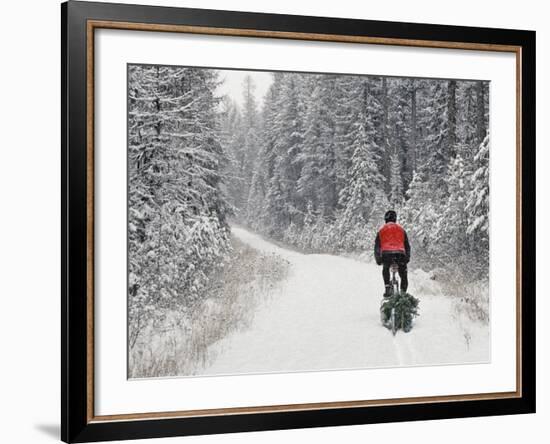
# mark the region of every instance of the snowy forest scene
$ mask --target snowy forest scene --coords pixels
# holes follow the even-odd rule
[[[491,361],[489,262],[489,81],[480,80],[414,78],[371,75],[251,71],[180,66],[129,64],[127,72],[128,128],[128,249],[127,340],[128,378],[143,378],[248,374],[484,363]],[[381,268],[374,259],[375,241],[387,210],[394,210],[409,242],[408,290],[420,303],[411,331],[392,334],[380,321],[385,288]]]

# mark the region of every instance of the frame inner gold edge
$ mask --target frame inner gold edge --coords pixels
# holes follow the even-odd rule
[[[387,38],[308,33],[208,27],[181,25],[171,25],[98,20],[87,20],[87,210],[87,243],[88,247],[87,260],[88,277],[87,290],[87,336],[87,422],[110,422],[128,420],[195,417],[200,416],[215,416],[280,412],[401,405],[417,403],[433,403],[517,398],[522,396],[521,299],[521,225],[522,221],[521,206],[521,152],[522,148],[521,129],[521,85],[521,46],[511,45]],[[345,401],[249,407],[233,407],[196,410],[118,414],[95,416],[94,357],[94,165],[94,65],[94,34],[96,28],[142,31],[171,32],[229,36],[237,36],[368,44],[505,52],[515,53],[516,57],[516,239],[517,246],[516,260],[516,392],[509,392],[431,396],[382,400]]]

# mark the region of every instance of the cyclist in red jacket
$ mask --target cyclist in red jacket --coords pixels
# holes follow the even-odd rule
[[[374,252],[376,263],[384,266],[382,271],[385,287],[385,291],[384,296],[387,297],[391,295],[390,275],[389,270],[392,263],[398,264],[398,270],[401,281],[401,291],[406,292],[408,286],[407,269],[407,263],[409,262],[411,250],[406,232],[401,225],[397,224],[397,215],[395,211],[389,209],[384,216],[385,223],[378,231],[375,241]]]

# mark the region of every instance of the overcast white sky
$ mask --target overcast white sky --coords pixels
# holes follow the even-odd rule
[[[251,76],[256,86],[255,93],[259,109],[262,106],[263,98],[272,82],[272,75],[268,72],[247,71],[227,70],[219,70],[220,74],[220,80],[224,80],[219,89],[220,96],[226,94],[240,105],[243,103],[243,92],[242,87],[244,78],[248,75]]]

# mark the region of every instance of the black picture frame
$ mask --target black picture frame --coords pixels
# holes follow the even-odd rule
[[[61,439],[66,442],[83,442],[299,428],[528,413],[535,412],[535,113],[535,32],[527,31],[360,20],[146,6],[71,1],[61,4],[62,114],[61,133],[62,139],[61,174],[62,210],[61,339],[62,350],[61,399]],[[96,420],[90,412],[94,402],[90,398],[90,374],[94,371],[89,359],[90,336],[93,332],[93,317],[88,298],[91,282],[89,221],[91,216],[88,148],[90,141],[87,79],[90,75],[87,42],[90,20],[132,23],[204,27],[240,30],[257,30],[268,33],[295,33],[334,36],[368,37],[374,39],[438,42],[443,47],[452,47],[454,42],[485,45],[509,45],[519,48],[521,88],[519,92],[521,99],[519,136],[520,144],[518,201],[521,218],[519,269],[521,273],[521,280],[517,290],[522,295],[518,330],[520,357],[519,381],[522,390],[517,396],[492,399],[440,400],[436,402],[391,403],[380,405],[264,412],[239,412],[227,415],[206,415],[187,417],[159,417],[110,421]]]

